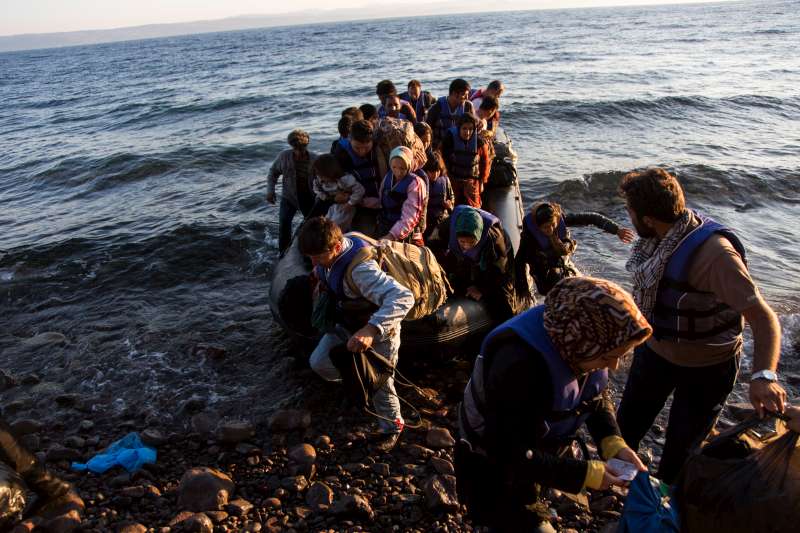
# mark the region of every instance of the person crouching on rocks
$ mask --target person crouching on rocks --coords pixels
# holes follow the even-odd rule
[[[433,249],[447,273],[455,294],[485,303],[490,316],[498,323],[510,318],[530,305],[529,299],[524,291],[528,288],[517,282],[515,274],[513,245],[500,220],[491,213],[464,205],[455,207],[451,215],[440,223],[429,236],[428,245]]]
[[[646,470],[636,453],[621,439],[611,402],[604,394],[608,381],[608,370],[615,370],[622,359],[651,335],[652,330],[629,294],[616,284],[597,278],[578,277],[561,280],[549,293],[544,304],[531,309],[498,326],[485,338],[459,408],[460,439],[454,455],[459,497],[476,523],[493,527],[498,532],[555,531],[547,521],[547,510],[539,498],[543,486],[578,494],[583,488],[602,489],[625,483],[601,461],[566,457],[577,431],[585,423],[604,460],[614,457]]]
[[[318,278],[336,305],[344,301],[365,299],[376,307],[364,324],[354,332],[346,342],[334,333],[325,333],[310,357],[310,367],[324,379],[330,381],[338,381],[342,377],[330,357],[331,350],[345,344],[349,352],[362,352],[372,348],[396,365],[400,346],[401,322],[415,304],[413,293],[383,271],[373,258],[351,266],[359,251],[370,244],[354,234],[344,235],[334,222],[324,217],[315,217],[304,223],[299,234],[299,250],[310,258]],[[372,399],[375,412],[382,417],[379,421],[380,430],[374,446],[377,451],[389,451],[394,447],[404,426],[399,399],[395,390],[394,379],[391,375]],[[347,313],[337,312],[335,320],[345,320]],[[353,324],[346,324],[351,330]]]
[[[581,275],[571,259],[577,244],[571,237],[568,227],[592,225],[618,237],[623,243],[631,243],[636,235],[632,230],[620,226],[610,219],[598,213],[589,212],[564,214],[559,204],[543,202],[535,205],[524,218],[517,263],[519,270],[517,275],[522,279],[526,279],[524,269],[526,264],[529,268],[538,292],[543,296],[562,278]]]

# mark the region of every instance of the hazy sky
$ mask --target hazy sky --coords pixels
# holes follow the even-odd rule
[[[0,35],[104,29],[148,24],[182,22],[230,17],[247,14],[261,14],[265,15],[301,11],[307,9],[335,9],[382,5],[409,6],[415,4],[429,4],[438,0],[199,0],[0,0]],[[485,2],[488,10],[517,9],[544,7],[566,7],[639,4],[683,3],[690,0],[491,0]],[[411,8],[400,12],[387,12],[387,16],[413,15]]]

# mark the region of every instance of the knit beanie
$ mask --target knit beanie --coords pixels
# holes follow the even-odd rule
[[[475,237],[476,240],[480,241],[483,231],[483,219],[478,211],[470,206],[462,210],[459,214],[455,222],[455,227],[456,235],[469,235]]]
[[[411,171],[413,166],[413,153],[411,149],[407,147],[403,146],[398,146],[391,150],[390,155],[390,161],[395,158],[399,158],[403,160],[406,164],[409,171]]]
[[[651,326],[643,316],[630,294],[619,286],[609,281],[597,278],[585,277],[570,277],[559,281],[548,293],[545,300],[544,326],[552,342],[564,360],[571,366],[578,362],[590,360],[615,349],[633,340],[643,340],[649,337],[652,332]]]

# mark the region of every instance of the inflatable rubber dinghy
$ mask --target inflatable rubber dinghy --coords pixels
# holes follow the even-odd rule
[[[426,356],[446,355],[456,352],[467,343],[483,336],[496,325],[483,304],[464,297],[451,296],[436,312],[420,320],[402,322],[401,347],[403,352]],[[310,320],[313,305],[311,287],[308,276],[311,269],[311,264],[300,255],[296,237],[287,251],[274,267],[269,297],[271,310],[275,319],[303,349],[312,349],[319,337],[319,333],[312,328]],[[510,237],[515,251],[518,250],[524,215],[522,199],[518,183],[515,179],[511,185],[487,187],[483,195],[483,209],[490,211],[499,218]],[[352,230],[374,236],[375,218],[360,212],[354,220]],[[498,143],[510,147],[510,142],[501,128],[496,135],[496,151],[500,153]],[[513,155],[505,160],[507,164],[516,164],[516,158],[512,150],[505,150]]]

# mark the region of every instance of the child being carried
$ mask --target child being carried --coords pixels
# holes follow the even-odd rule
[[[344,172],[336,158],[330,154],[323,154],[314,161],[314,171],[313,190],[317,199],[312,216],[324,214],[333,221],[345,232],[349,231],[357,206],[361,205],[365,193],[365,189],[352,174]]]

